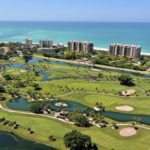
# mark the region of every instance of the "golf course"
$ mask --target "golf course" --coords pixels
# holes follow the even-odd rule
[[[26,62],[24,61],[23,57],[14,57],[13,61],[9,62],[5,60],[0,60],[0,107],[0,132],[8,132],[13,133],[22,138],[49,146],[61,150],[66,150],[63,139],[65,134],[74,130],[80,131],[82,133],[91,137],[92,142],[95,143],[100,150],[150,150],[150,90],[150,77],[147,75],[129,72],[117,71],[107,68],[97,68],[84,64],[48,58],[40,55],[35,55]],[[61,112],[71,113],[75,111],[86,112],[88,109],[89,116],[85,113],[90,118],[91,113],[95,112],[97,108],[104,110],[98,114],[106,124],[106,127],[101,127],[99,122],[91,121],[92,126],[88,127],[82,127],[76,126],[72,120],[68,120],[55,115]],[[44,110],[42,108],[42,113],[34,113],[30,108],[35,103],[43,103],[46,102],[52,106]],[[133,85],[126,85],[121,83],[120,75],[122,76],[126,75],[132,78]],[[15,122],[17,128],[15,129],[9,124]],[[51,141],[49,137],[54,137],[55,141]]]

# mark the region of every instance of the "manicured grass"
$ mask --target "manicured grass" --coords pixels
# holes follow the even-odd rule
[[[17,121],[18,124],[24,128],[21,128],[19,127],[20,130],[15,130],[16,133],[28,139],[38,141],[36,142],[41,142],[47,144],[48,144],[61,149],[65,149],[64,146],[63,141],[63,137],[65,133],[70,131],[69,126],[70,125],[59,122],[55,120],[48,119],[40,117],[35,117],[23,115],[12,114],[3,112],[0,112],[0,116],[1,118],[4,117],[10,121]],[[57,138],[57,141],[54,143],[53,144],[49,142],[48,137],[48,136],[53,135]],[[33,135],[29,135],[27,129],[30,128],[35,132]],[[14,131],[13,129],[12,131]]]
[[[37,81],[41,79],[41,77],[40,76],[36,76],[34,72],[26,70],[23,69],[25,68],[20,69],[16,68],[6,68],[2,75],[11,75],[11,77],[13,77],[15,79],[28,80],[33,81],[31,80],[36,81]],[[22,72],[23,71],[25,72]]]
[[[111,111],[118,111],[114,108],[117,106],[122,105],[129,105],[133,107],[134,109],[134,111],[130,112],[127,113],[130,114],[128,113],[135,114],[145,114],[149,115],[150,114],[149,97],[126,97],[112,96],[101,94],[96,94],[78,93],[74,93],[76,94],[71,94],[64,97],[64,98],[69,100],[73,100],[86,105],[90,107],[94,107],[96,102],[101,102],[105,106],[106,110]]]
[[[119,134],[119,130],[121,129],[115,130],[109,129],[107,128],[102,130],[102,132],[93,128],[94,129],[84,131],[84,133],[92,136],[94,141],[97,141],[100,145],[104,145],[105,148],[111,150],[111,149],[120,150],[137,150],[150,149],[149,147],[149,143],[150,142],[146,141],[150,139],[149,131],[144,131],[140,129],[138,131],[137,135],[133,136],[134,137],[129,137],[125,138],[120,136]]]
[[[72,91],[80,91],[89,92],[104,93],[109,95],[114,94],[114,95],[118,95],[119,93],[120,92],[124,90],[133,89],[136,91],[136,94],[132,95],[134,96],[139,95],[136,97],[141,96],[146,96],[145,91],[139,83],[138,88],[137,86],[131,87],[120,85],[120,83],[115,81],[100,81],[94,82],[81,80],[66,79],[62,80],[54,80],[50,82],[43,82],[45,83],[38,82],[43,88],[43,93],[45,89],[45,88],[49,86],[49,91],[53,90],[51,88],[51,87],[56,90],[60,90],[60,87],[57,86],[61,86],[61,89],[65,89],[67,87]],[[148,84],[147,87],[148,89]],[[64,92],[65,94],[65,91]]]
[[[13,62],[18,63],[25,63],[24,59],[21,57],[15,57],[12,59],[16,60]]]
[[[102,102],[106,109],[106,110],[115,111],[116,106],[125,104],[134,107],[134,111],[129,113],[138,114],[150,114],[150,107],[149,103],[150,97],[146,96],[145,90],[146,91],[150,90],[150,79],[138,78],[134,77],[135,86],[131,87],[123,86],[113,77],[121,73],[102,71],[104,78],[98,79],[98,71],[92,70],[88,68],[83,68],[75,67],[67,65],[51,64],[47,64],[46,62],[36,62],[27,66],[40,70],[45,70],[50,73],[49,81],[43,82],[40,81],[41,77],[36,77],[34,73],[30,71],[29,72],[21,73],[19,69],[6,68],[5,73],[18,77],[22,80],[26,80],[31,79],[31,81],[39,84],[42,89],[41,91],[38,91],[42,96],[47,95],[50,97],[52,95],[59,98],[63,99],[76,101],[83,104],[93,108],[96,102]],[[109,127],[105,129],[101,129],[96,127],[86,128],[78,128],[73,125],[68,124],[52,119],[45,118],[41,117],[29,116],[17,114],[7,113],[0,110],[0,118],[4,117],[11,121],[16,121],[20,126],[18,130],[13,131],[22,136],[28,139],[53,146],[62,150],[66,149],[63,143],[63,136],[68,132],[75,129],[79,130],[84,133],[91,136],[93,142],[97,144],[102,150],[108,150],[112,149],[121,150],[150,150],[150,143],[149,145],[150,137],[150,131],[142,129],[139,129],[137,135],[129,138],[124,138],[119,135],[119,130],[113,130]],[[29,91],[34,91],[34,88],[30,86],[23,88],[14,88],[16,80],[12,82],[10,82],[12,91],[17,90],[15,91],[26,93]],[[118,92],[129,89],[135,89],[137,93],[130,97],[122,97],[118,96]],[[48,141],[48,135],[52,135],[56,138],[56,142],[52,143]],[[26,128],[31,128],[35,132],[33,135],[29,135]],[[9,127],[7,127],[0,125],[1,130],[5,130],[12,131]],[[16,63],[24,63],[23,59],[19,57],[20,58],[16,58]],[[14,70],[14,72],[7,72],[10,70]],[[61,80],[53,80],[58,78],[61,78]],[[68,93],[70,93],[69,95],[63,96]]]
[[[109,150],[113,148],[119,150],[138,150],[144,149],[149,150],[150,131],[142,129],[137,130],[138,134],[136,136],[128,138],[124,138],[119,135],[119,130],[113,130],[109,127],[104,129],[96,128],[98,127],[84,128],[78,128],[72,125],[71,125],[51,119],[47,119],[45,118],[28,116],[15,114],[6,113],[1,111],[0,113],[0,117],[7,117],[5,118],[11,121],[18,121],[16,122],[22,126],[17,129],[16,131],[12,130],[8,127],[0,126],[2,131],[3,130],[13,131],[25,138],[39,142],[64,150],[67,149],[64,147],[63,140],[63,136],[68,132],[75,129],[79,130],[83,133],[88,135],[92,137],[92,141],[98,145],[100,149],[105,150]],[[56,139],[56,142],[52,143],[51,144],[48,140],[48,136],[53,134]],[[27,128],[29,128],[30,127],[35,133],[31,135],[28,134]]]
[[[49,78],[53,81],[40,82],[40,77],[35,77],[34,73],[32,72],[20,73],[20,69],[14,69],[13,68],[14,72],[7,72],[12,68],[6,69],[6,72],[12,74],[10,75],[18,76],[23,80],[27,79],[29,77],[33,79],[33,81],[38,83],[42,89],[40,92],[43,95],[47,95],[60,96],[71,92],[75,93],[70,95],[66,97],[62,97],[67,99],[74,100],[87,105],[91,107],[93,107],[97,101],[103,103],[103,104],[106,108],[106,110],[112,110],[116,112],[115,107],[119,105],[124,104],[130,105],[135,108],[133,112],[130,113],[147,114],[149,114],[150,110],[149,109],[149,104],[148,104],[150,97],[146,97],[146,95],[145,91],[149,91],[150,80],[148,79],[138,78],[134,78],[136,86],[130,87],[121,85],[118,81],[114,80],[110,80],[111,76],[113,76],[113,73],[109,73],[105,74],[107,72],[104,72],[105,76],[104,78],[100,79],[100,81],[86,81],[86,77],[90,78],[90,76],[97,77],[98,73],[95,71],[91,70],[88,68],[84,68],[74,67],[67,65],[52,64],[48,64],[45,62],[40,62],[28,65],[34,67],[40,70],[47,69],[47,71],[51,74]],[[131,97],[122,97],[118,96],[119,92],[120,92],[128,89],[132,89],[136,90],[136,94],[135,94]],[[25,88],[14,89],[25,93],[28,91],[33,91],[35,90],[31,87],[29,86]],[[55,79],[56,78],[66,78],[68,79],[61,80],[52,80]],[[17,58],[16,61],[22,62],[21,58]],[[84,92],[83,94],[79,94],[77,93],[81,93]]]

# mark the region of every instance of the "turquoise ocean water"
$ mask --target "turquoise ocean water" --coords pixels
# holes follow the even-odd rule
[[[0,22],[0,41],[6,42],[11,41],[24,41],[24,39],[29,38],[33,39],[34,42],[38,42],[41,39],[50,39],[57,43],[57,42],[66,44],[68,40],[85,40],[90,41],[94,43],[96,47],[100,47],[107,48],[109,44],[116,43],[130,44],[134,44],[141,45],[142,47],[142,52],[145,52],[150,53],[150,23],[122,23],[100,22],[92,22],[94,23],[86,22]]]

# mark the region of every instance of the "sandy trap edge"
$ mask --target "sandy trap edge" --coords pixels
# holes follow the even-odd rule
[[[122,106],[118,106],[117,105],[116,110],[130,112],[134,110],[134,108],[133,107],[126,105],[120,105]]]
[[[136,135],[137,133],[136,129],[132,128],[133,127],[129,127],[127,128],[121,129],[119,133],[120,135],[124,137],[128,137]]]

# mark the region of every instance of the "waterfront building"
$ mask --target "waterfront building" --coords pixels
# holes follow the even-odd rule
[[[141,48],[140,46],[132,45],[115,44],[111,44],[109,47],[109,52],[111,55],[120,56],[125,56],[129,58],[139,59],[141,55]]]
[[[32,40],[30,39],[26,39],[25,42],[26,47],[31,47],[32,45]]]
[[[69,41],[68,44],[68,50],[71,50],[79,52],[82,51],[86,53],[93,53],[93,47],[94,47],[93,43],[92,43],[85,41]]]
[[[64,44],[60,43],[57,43],[57,49],[64,49],[65,48]]]
[[[52,48],[53,46],[53,41],[47,40],[40,40],[39,43],[39,47],[42,48]]]

